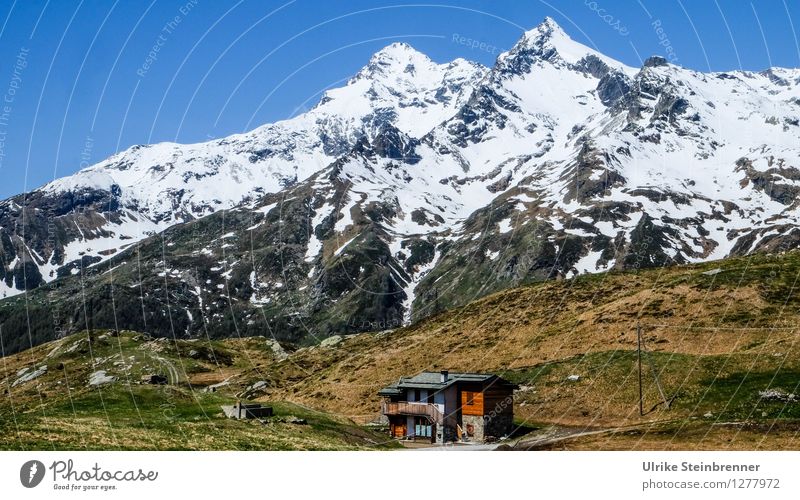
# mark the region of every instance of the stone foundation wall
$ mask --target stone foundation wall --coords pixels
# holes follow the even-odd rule
[[[475,441],[483,441],[485,436],[484,423],[484,417],[472,415],[462,415],[463,431],[467,433],[471,426],[473,432],[469,437],[470,440]]]

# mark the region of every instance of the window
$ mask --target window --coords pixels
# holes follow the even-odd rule
[[[420,401],[421,397],[421,394],[420,389],[415,389],[414,394],[414,401]]]
[[[430,438],[432,435],[432,426],[426,418],[422,417],[415,417],[415,433],[414,433],[416,437],[426,437]]]

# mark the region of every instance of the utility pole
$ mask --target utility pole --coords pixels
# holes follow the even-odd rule
[[[667,398],[658,376],[658,372],[656,368],[653,360],[649,352],[647,358],[653,377],[660,395],[665,406],[668,411],[671,406],[671,401]]]
[[[637,354],[638,376],[639,398],[639,404],[640,416],[644,416],[643,407],[643,397],[642,376],[641,351],[642,347],[641,332],[641,328],[640,323],[637,319]]]
[[[639,402],[640,416],[644,416],[643,405],[643,385],[642,362],[643,338],[642,340],[641,325],[637,319],[637,358],[638,372],[639,394]],[[656,386],[667,410],[671,409],[671,400],[667,398],[659,379],[657,370],[653,361],[648,353],[648,361]]]

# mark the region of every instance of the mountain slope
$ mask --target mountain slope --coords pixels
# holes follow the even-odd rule
[[[797,118],[800,70],[772,70],[762,73],[703,74],[669,65],[661,58],[650,58],[638,72],[596,57],[589,49],[577,50],[560,29],[546,22],[503,56],[475,93],[483,99],[433,132],[461,158],[489,159],[482,151],[506,151],[508,161],[494,171],[501,193],[463,223],[463,235],[452,243],[446,255],[418,287],[419,310],[436,301],[448,307],[516,283],[613,269],[627,269],[714,259],[757,251],[781,251],[797,247],[796,217],[798,178]],[[508,149],[522,142],[524,155],[508,157]]]

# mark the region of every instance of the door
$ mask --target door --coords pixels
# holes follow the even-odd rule
[[[399,423],[392,423],[391,428],[392,426],[392,437],[397,438],[404,438],[406,435],[406,425],[404,421]]]

